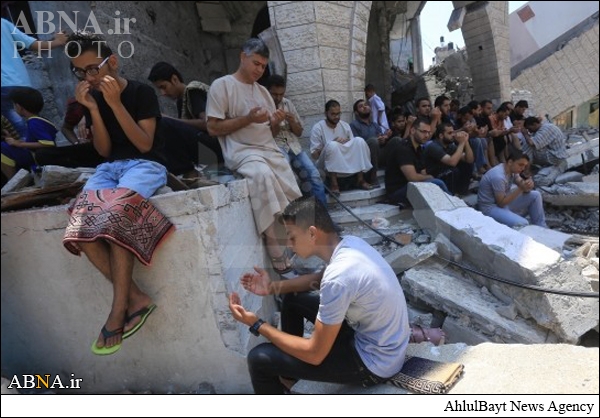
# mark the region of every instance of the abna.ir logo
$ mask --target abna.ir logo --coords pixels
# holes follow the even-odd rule
[[[72,372],[69,379],[62,379],[60,375],[42,374],[34,374],[14,375],[8,387],[10,389],[81,389],[80,383],[84,380],[81,378],[75,378],[75,376]]]

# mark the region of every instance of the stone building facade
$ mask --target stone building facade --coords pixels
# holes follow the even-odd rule
[[[150,2],[30,1],[29,6],[34,17],[43,12],[56,14],[61,10],[73,18],[78,15],[77,27],[90,29],[88,18],[93,15],[111,45],[123,45],[122,69],[129,78],[145,81],[150,68],[158,61],[169,61],[182,72],[185,81],[198,80],[209,83],[221,76],[235,71],[239,61],[239,47],[247,39],[270,27],[276,35],[287,72],[289,98],[294,102],[304,120],[304,136],[308,136],[313,124],[323,118],[324,104],[329,98],[341,102],[344,120],[351,121],[353,101],[363,97],[364,84],[373,83],[379,95],[390,105],[391,89],[391,67],[389,47],[389,34],[396,18],[400,16],[412,22],[411,35],[418,40],[419,14],[424,2],[347,1],[318,2],[314,1],[200,2]],[[507,6],[505,1],[480,2],[453,2],[456,7],[463,7],[467,10],[462,27],[468,52],[476,98],[489,98],[500,100],[510,95],[507,29]],[[72,94],[76,81],[70,73],[67,57],[55,53],[52,58],[43,57],[39,76],[34,77],[34,86],[43,90],[48,100],[46,114],[59,124],[68,99]],[[116,31],[116,24],[126,18],[131,20],[129,33]],[[160,99],[166,114],[174,114],[175,108],[171,101]],[[413,55],[420,58],[420,44],[413,41]],[[415,69],[420,61],[415,58]]]

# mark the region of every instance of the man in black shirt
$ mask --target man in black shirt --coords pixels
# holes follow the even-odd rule
[[[99,336],[92,345],[92,353],[100,355],[112,354],[120,348],[122,340],[138,330],[155,307],[149,295],[140,290],[133,280],[134,254],[147,265],[155,248],[172,226],[147,200],[158,189],[166,184],[167,172],[156,134],[160,112],[156,95],[150,86],[120,77],[118,58],[102,38],[92,33],[78,32],[70,35],[67,50],[73,74],[80,80],[75,89],[76,100],[86,108],[86,120],[90,120],[93,133],[93,145],[97,152],[108,161],[98,166],[94,175],[90,177],[72,208],[71,218],[63,240],[64,245],[75,254],[83,251],[92,264],[112,283],[113,295],[111,310]],[[142,241],[151,241],[152,245],[144,247],[135,244]],[[144,230],[134,231],[140,224]]]
[[[410,137],[405,139],[392,138],[388,144],[389,151],[385,174],[385,178],[386,194],[389,202],[393,204],[400,204],[404,205],[408,204],[407,197],[407,188],[408,182],[421,182],[425,181],[434,183],[448,193],[448,189],[443,181],[435,178],[426,172],[422,155],[422,146],[428,141],[431,136],[429,121],[419,118],[412,125],[410,129]]]
[[[169,159],[167,168],[174,174],[182,174],[186,177],[194,176],[194,165],[199,163],[215,166],[224,163],[222,150],[217,138],[209,135],[206,126],[206,115],[207,93],[210,86],[198,81],[192,81],[186,85],[180,72],[171,64],[164,62],[159,62],[151,68],[148,80],[152,82],[162,95],[176,101],[178,119],[163,116],[160,133],[167,135],[169,139],[166,143],[166,153]]]
[[[424,149],[424,162],[427,173],[439,179],[443,180],[451,193],[454,194],[458,193],[463,195],[467,193],[473,170],[474,155],[469,143],[469,134],[463,131],[455,132],[452,124],[448,122],[444,122],[436,128],[435,139]]]

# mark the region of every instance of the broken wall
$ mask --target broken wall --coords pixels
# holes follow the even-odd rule
[[[512,88],[522,90],[529,90],[536,99],[536,113],[542,115],[548,114],[552,118],[569,109],[574,108],[598,95],[599,91],[599,71],[598,67],[599,57],[599,25],[597,19],[595,24],[583,33],[570,41],[553,54],[541,62],[522,71],[517,77],[512,80]]]
[[[68,218],[66,206],[2,213],[1,349],[3,374],[10,375],[45,373],[58,374],[67,382],[71,374],[83,379],[82,393],[118,393],[122,391],[165,393],[182,393],[196,390],[200,384],[218,393],[231,394],[252,392],[245,357],[249,349],[266,340],[251,336],[246,326],[234,320],[229,312],[227,295],[234,290],[239,293],[246,308],[273,323],[275,306],[272,298],[262,298],[244,291],[238,281],[241,274],[266,261],[261,240],[255,228],[245,179],[228,184],[154,196],[149,200],[175,224],[175,230],[156,251],[150,268],[136,262],[133,276],[140,288],[149,294],[158,307],[141,330],[124,342],[122,348],[114,355],[102,357],[91,353],[90,346],[97,337],[110,309],[112,294],[111,284],[84,257],[73,256],[61,244]]]

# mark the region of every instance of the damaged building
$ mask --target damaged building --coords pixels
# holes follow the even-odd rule
[[[121,391],[165,393],[248,393],[251,389],[244,356],[260,342],[230,316],[226,294],[240,292],[245,306],[276,326],[278,319],[276,300],[256,297],[240,289],[239,276],[253,266],[269,263],[254,225],[246,180],[215,178],[218,184],[197,188],[165,188],[150,200],[177,228],[157,253],[152,268],[136,265],[134,275],[155,299],[159,309],[137,337],[108,362],[99,360],[88,350],[110,298],[110,287],[82,260],[72,256],[60,244],[67,221],[68,194],[59,194],[55,205],[42,207],[9,206],[5,204],[39,199],[40,189],[26,189],[32,182],[76,193],[87,172],[50,167],[35,179],[23,172],[3,190],[2,239],[2,374],[73,372],[87,382],[88,393],[117,393]],[[330,215],[346,234],[358,235],[377,248],[396,272],[409,301],[411,322],[427,327],[441,327],[447,333],[447,346],[432,351],[431,343],[414,344],[411,354],[464,362],[471,370],[455,388],[461,393],[527,393],[527,384],[509,387],[508,372],[516,372],[515,353],[545,362],[576,350],[578,359],[554,372],[572,375],[571,391],[597,393],[597,387],[585,387],[584,381],[597,382],[598,356],[598,175],[593,163],[598,157],[598,134],[586,129],[572,133],[571,172],[584,166],[588,172],[577,178],[548,173],[544,192],[556,224],[564,225],[564,213],[574,220],[574,231],[540,231],[532,226],[518,231],[493,222],[459,198],[449,198],[425,184],[411,185],[409,195],[413,211],[382,203],[385,189],[345,191],[339,198],[354,214],[330,198]],[[364,97],[364,86],[371,81],[389,105],[393,96],[390,33],[399,32],[412,39],[414,73],[421,73],[419,14],[425,2],[37,2],[27,2],[33,25],[37,13],[67,11],[89,17],[76,24],[84,28],[92,13],[103,31],[113,30],[111,41],[133,55],[121,61],[129,77],[145,82],[152,64],[165,60],[180,69],[185,79],[210,82],[237,69],[240,45],[250,36],[260,36],[270,45],[273,62],[269,70],[287,75],[287,92],[302,117],[306,133],[322,116],[326,100],[339,100],[345,120],[351,121],[353,101]],[[472,97],[499,101],[510,96],[512,88],[509,53],[507,2],[454,2],[467,47],[461,65],[468,69]],[[47,116],[58,123],[75,84],[65,56],[25,58],[35,86],[42,90],[49,103]],[[492,351],[496,362],[504,364],[505,388],[479,378],[476,369]],[[321,266],[317,261],[294,259],[296,271],[311,271]],[[117,21],[124,18],[130,19],[130,33],[116,33]],[[536,390],[555,392],[552,380],[548,378]],[[598,20],[589,30],[595,31],[596,73],[598,53]],[[172,102],[160,101],[166,112],[176,112]],[[578,197],[578,205],[565,209],[564,195],[568,206]],[[310,385],[297,393],[316,393]],[[523,83],[518,89],[538,93]],[[582,233],[595,228],[596,238]],[[500,366],[488,363],[487,371]]]

